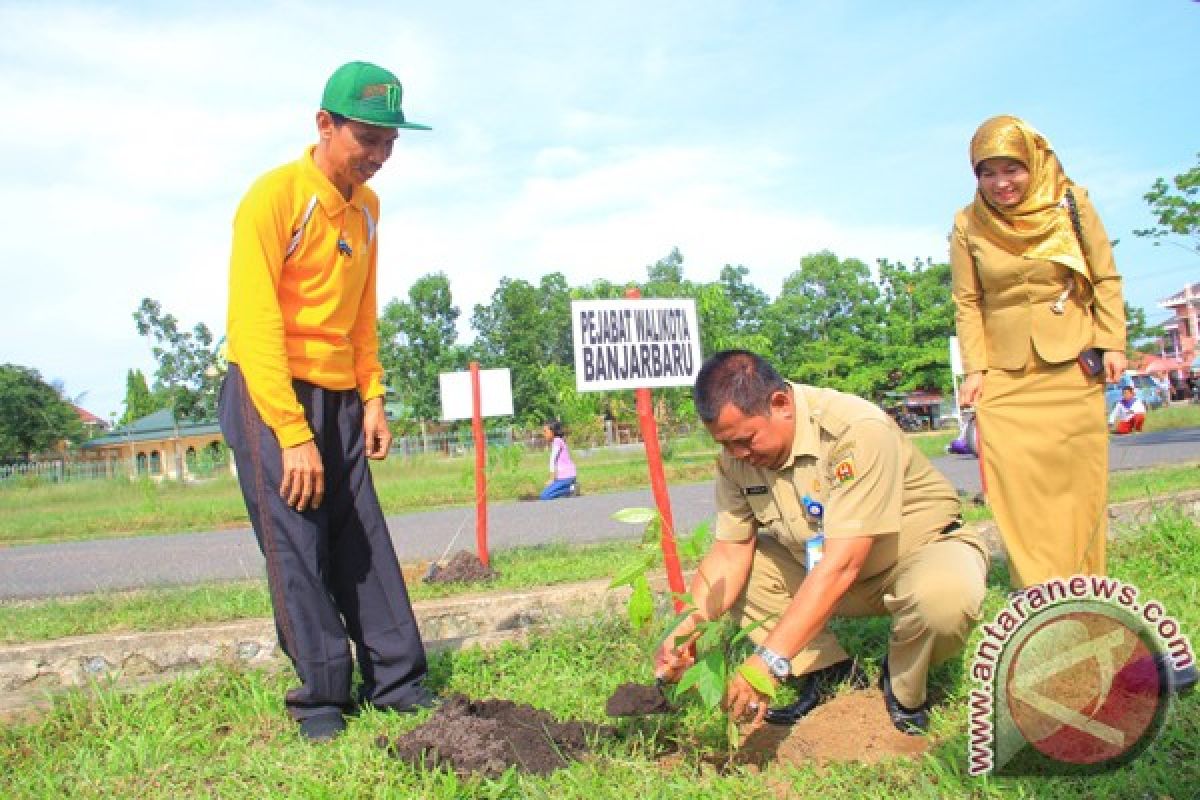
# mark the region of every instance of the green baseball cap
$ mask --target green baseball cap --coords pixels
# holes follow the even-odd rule
[[[358,60],[341,65],[330,77],[325,87],[320,108],[353,120],[382,127],[427,130],[432,130],[429,126],[408,122],[401,108],[402,86],[393,73],[376,65]]]

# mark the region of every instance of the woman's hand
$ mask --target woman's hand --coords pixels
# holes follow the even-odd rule
[[[1127,360],[1123,351],[1105,351],[1103,355],[1103,360],[1105,379],[1107,383],[1117,383],[1122,376],[1127,366]]]
[[[960,399],[962,407],[974,407],[982,397],[983,393],[983,386],[985,373],[981,371],[968,373],[960,389]]]

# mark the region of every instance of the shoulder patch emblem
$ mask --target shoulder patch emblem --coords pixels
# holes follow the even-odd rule
[[[855,477],[855,472],[854,463],[852,458],[844,458],[836,464],[833,470],[833,476],[836,483],[840,485],[853,481]]]

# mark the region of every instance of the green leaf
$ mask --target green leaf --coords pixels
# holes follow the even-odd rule
[[[749,685],[757,691],[773,699],[776,692],[776,688],[770,677],[760,670],[743,662],[737,669],[737,673],[746,680]]]
[[[630,507],[621,509],[612,514],[612,518],[618,521],[636,525],[646,524],[657,517],[657,512],[653,509],[641,507]]]
[[[633,591],[628,603],[628,616],[633,627],[637,629],[644,628],[653,617],[654,604],[653,597],[648,581],[644,575],[639,575],[633,582]]]
[[[731,750],[739,750],[741,743],[740,731],[736,722],[732,715],[726,715],[726,736]]]
[[[656,515],[653,519],[647,522],[642,538],[642,544],[652,544],[657,546],[661,540],[662,524],[661,517]]]
[[[767,623],[777,618],[779,614],[772,614],[741,629],[735,633],[730,642],[731,645],[735,645],[746,638],[753,631]]]
[[[722,649],[724,637],[724,623],[720,620],[701,623],[698,627],[702,628],[701,635],[697,641],[696,645],[699,652],[706,653],[714,649]]]
[[[678,543],[678,547],[680,556],[687,559],[698,559],[704,556],[710,547],[712,537],[710,521],[705,521],[698,524],[689,536],[681,538]]]
[[[628,565],[612,579],[608,588],[612,589],[625,585],[633,586],[636,579],[640,577],[644,580],[646,571],[653,566],[656,559],[655,554],[649,554],[642,557],[635,562]]]
[[[718,708],[724,696],[726,684],[726,668],[723,653],[716,651],[709,651],[686,671],[680,683],[679,692],[694,688],[700,697],[704,706],[710,709]]]

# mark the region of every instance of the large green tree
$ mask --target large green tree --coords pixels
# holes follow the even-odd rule
[[[157,395],[151,392],[144,374],[140,369],[131,369],[127,371],[126,386],[126,392],[124,402],[125,410],[118,423],[124,425],[170,405],[170,398],[162,395]]]
[[[78,440],[82,435],[82,426],[77,413],[55,388],[43,380],[36,369],[11,364],[0,365],[0,458],[26,460],[64,440]]]
[[[747,280],[749,269],[743,265],[726,265],[722,269],[720,275],[720,284],[735,310],[734,330],[740,334],[756,334],[762,331],[767,309],[770,303],[770,299],[767,294]]]
[[[443,272],[424,275],[409,288],[407,301],[391,300],[385,307],[378,323],[381,362],[385,370],[387,382],[406,409],[406,415],[417,420],[439,419],[440,415],[439,374],[465,368],[466,351],[457,344],[456,324],[461,312],[454,303],[448,278]]]
[[[1140,307],[1133,307],[1126,301],[1125,308],[1127,343],[1127,354],[1132,357],[1138,354],[1158,354],[1162,338],[1166,335],[1162,326],[1147,324],[1145,310]]]
[[[951,386],[948,340],[955,328],[949,263],[933,264],[918,259],[911,266],[882,259],[878,261],[881,297],[886,313],[881,330],[881,359],[879,364],[865,364],[861,366],[872,384],[871,397],[883,390],[911,390],[920,388],[947,391]]]
[[[856,259],[841,260],[829,250],[802,257],[799,268],[785,279],[781,292],[768,309],[763,331],[775,345],[776,361],[786,377],[803,382],[869,396],[879,383],[878,371],[884,368],[881,358],[881,327],[885,308],[880,301],[880,292],[866,264]]]
[[[572,357],[571,326],[569,310],[570,294],[564,276],[556,272],[542,277],[537,287],[522,279],[502,278],[489,303],[475,305],[471,321],[477,337],[472,350],[484,368],[508,367],[511,373],[515,416],[525,425],[535,425],[556,414],[556,389],[544,373],[544,367],[551,364],[570,365]]]
[[[168,397],[167,406],[173,409],[177,418],[204,421],[216,419],[218,349],[214,344],[213,335],[205,323],[197,323],[191,331],[181,330],[176,316],[164,312],[160,303],[150,298],[144,298],[133,316],[138,333],[152,340],[152,352],[158,364],[155,374],[154,391]]]
[[[1157,224],[1150,228],[1135,231],[1135,235],[1156,239],[1155,244],[1167,237],[1178,236],[1190,241],[1185,247],[1200,254],[1200,154],[1197,154],[1198,164],[1187,171],[1176,175],[1169,184],[1164,178],[1158,178],[1144,198],[1150,207]]]

